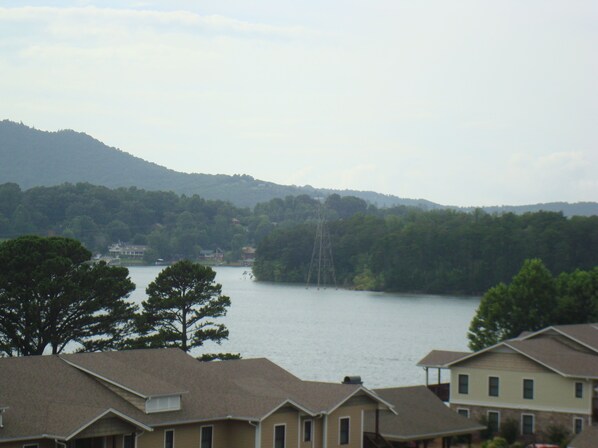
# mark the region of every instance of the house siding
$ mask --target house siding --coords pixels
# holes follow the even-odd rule
[[[356,397],[337,409],[328,416],[328,425],[327,448],[358,448],[362,447],[363,441],[362,429],[363,423],[364,411],[375,410],[377,405],[372,403],[371,399]],[[340,445],[339,441],[340,425],[340,418],[350,417],[350,432],[348,445]]]
[[[562,377],[556,373],[542,372],[516,371],[500,369],[485,369],[465,367],[456,367],[451,370],[451,403],[456,404],[507,407],[526,409],[549,410],[572,413],[591,414],[592,405],[591,390],[592,383],[588,381],[582,381],[586,392],[583,398],[575,398],[575,382],[579,382],[579,380]],[[458,394],[458,374],[469,374],[469,394]],[[523,379],[534,379],[534,399],[523,399]],[[491,375],[499,378],[499,396],[495,397],[488,394],[488,379]]]
[[[285,434],[285,448],[298,448],[299,440],[299,415],[298,411],[290,407],[285,407],[272,414],[261,423],[261,448],[274,448],[274,426],[283,424],[286,425]]]
[[[176,425],[157,428],[153,431],[144,433],[138,438],[138,443],[137,448],[164,448],[164,431],[174,429],[174,448],[200,448],[200,428],[203,426],[213,426],[213,448],[252,448],[255,444],[255,429],[247,421],[223,420],[218,421],[205,422],[183,425]]]
[[[457,405],[451,404],[451,408],[457,411],[458,408],[467,408],[470,413],[470,418],[475,421],[480,421],[487,416],[488,411],[500,412],[500,426],[507,420],[514,420],[518,423],[519,435],[522,431],[521,424],[522,418],[522,414],[534,415],[534,425],[535,429],[534,434],[541,437],[547,436],[547,428],[551,426],[561,426],[567,430],[570,434],[574,434],[574,418],[582,418],[584,421],[584,428],[591,423],[591,417],[584,414],[578,414],[544,411],[539,411],[532,409],[515,409],[481,406],[473,406]]]
[[[457,367],[464,368],[516,371],[521,372],[551,372],[549,369],[533,361],[528,358],[517,353],[503,353],[488,352],[479,355],[459,363]]]

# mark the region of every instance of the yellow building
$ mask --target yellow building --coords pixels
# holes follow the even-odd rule
[[[304,448],[363,448],[364,413],[378,409],[392,411],[392,405],[356,381],[343,384],[304,381],[265,359],[255,359],[202,363],[178,349],[153,349],[115,352],[89,353],[0,359],[0,448]]]
[[[476,420],[485,420],[492,432],[497,432],[508,419],[517,423],[520,435],[531,440],[544,438],[550,426],[560,426],[575,435],[598,422],[598,324],[555,326],[508,340],[474,353],[457,353],[434,351],[418,364],[426,368],[434,367],[450,369],[450,406],[461,414]]]

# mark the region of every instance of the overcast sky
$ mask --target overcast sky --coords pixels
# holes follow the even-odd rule
[[[427,1],[423,0],[318,0],[17,1],[0,1],[0,116],[45,130],[75,129],[132,154],[179,171],[249,175],[276,183],[368,190],[456,205],[489,205],[598,200],[598,1],[574,0]]]

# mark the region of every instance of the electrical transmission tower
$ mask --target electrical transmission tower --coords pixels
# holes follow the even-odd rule
[[[313,277],[314,276],[318,290],[321,285],[334,285],[336,288],[336,279],[330,237],[325,218],[322,212],[322,205],[319,206],[318,211],[315,239],[306,283],[306,287],[310,286]]]

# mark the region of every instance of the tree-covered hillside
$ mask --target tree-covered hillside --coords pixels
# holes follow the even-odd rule
[[[113,188],[134,187],[152,191],[171,191],[178,194],[198,195],[205,199],[227,201],[239,207],[251,207],[275,198],[283,199],[288,196],[306,195],[313,198],[338,194],[342,196],[355,196],[381,208],[403,205],[416,207],[426,210],[449,208],[470,211],[474,209],[440,205],[424,199],[410,199],[369,191],[327,189],[308,186],[281,185],[256,179],[248,175],[233,175],[189,174],[174,171],[131,155],[118,149],[110,147],[86,134],[68,130],[53,132],[40,131],[18,123],[5,120],[0,122],[0,183],[14,182],[24,189],[39,186],[53,186],[65,183],[89,183]],[[514,206],[482,207],[490,213],[543,211],[561,211],[567,216],[581,216],[598,215],[598,202],[570,203],[554,203]]]
[[[198,195],[206,199],[227,201],[239,207],[252,207],[258,203],[291,195],[307,194],[312,197],[325,197],[338,191],[327,189],[319,189],[308,186],[302,187],[281,185],[256,179],[248,175],[232,175],[190,174],[177,172],[133,156],[115,148],[110,147],[86,134],[67,130],[52,132],[36,130],[25,125],[5,120],[0,122],[0,183],[14,182],[24,189],[39,186],[52,186],[61,184],[82,182],[114,188],[123,187],[135,187],[153,191],[172,191],[179,194]],[[406,199],[377,193],[348,190],[337,192],[346,195],[361,196],[370,202],[382,206],[390,206],[399,204],[433,208],[439,206],[429,201]]]
[[[473,213],[449,211],[423,211],[406,209],[399,213],[382,215],[359,213],[347,219],[332,221],[328,223],[338,283],[345,286],[390,291],[479,294],[496,284],[510,280],[517,272],[526,258],[540,258],[554,274],[598,266],[598,216],[565,218],[561,213],[541,212],[518,215],[513,214],[491,215],[479,210]],[[302,282],[307,278],[316,229],[314,223],[278,228],[262,240],[258,247],[254,273],[259,280]]]

